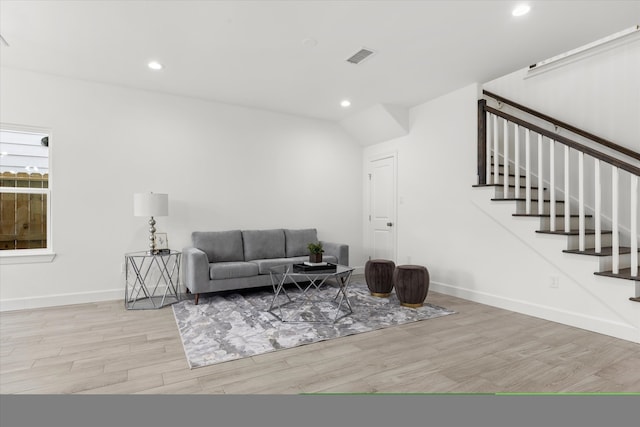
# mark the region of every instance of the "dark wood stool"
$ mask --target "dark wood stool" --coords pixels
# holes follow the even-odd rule
[[[413,308],[422,307],[427,295],[430,281],[428,270],[424,266],[416,265],[400,265],[395,268],[393,275],[393,283],[395,287],[397,296],[402,306]]]
[[[368,260],[365,264],[365,279],[372,296],[379,297],[389,297],[393,288],[393,273],[395,269],[395,264],[393,261],[381,259],[375,259],[373,260]]]

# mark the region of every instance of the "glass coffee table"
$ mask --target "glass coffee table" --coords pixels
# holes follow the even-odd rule
[[[354,268],[335,264],[330,264],[326,269],[310,270],[304,271],[299,264],[287,264],[274,267],[270,269],[271,278],[274,294],[270,307],[267,311],[283,322],[315,322],[334,323],[354,312],[348,297],[347,291]],[[288,292],[285,285],[294,285]]]

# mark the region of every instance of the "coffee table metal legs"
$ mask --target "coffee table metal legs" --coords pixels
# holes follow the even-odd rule
[[[347,291],[350,281],[352,270],[338,275],[316,275],[310,274],[303,276],[309,281],[308,285],[302,285],[293,277],[286,273],[280,274],[271,273],[274,296],[268,310],[267,311],[280,320],[284,322],[327,322],[334,323],[347,316],[353,314],[353,309],[349,300]],[[302,309],[305,304],[321,303],[324,302],[330,302],[336,305],[334,319],[329,319],[322,313],[323,320],[312,320],[308,319],[298,320],[296,316],[304,312]],[[326,283],[329,278],[333,278],[338,286],[338,290],[334,298],[330,301],[314,298],[320,295],[320,290]],[[294,284],[301,293],[293,300],[284,287],[287,282]],[[277,298],[282,295],[286,296],[287,301],[277,304]],[[290,310],[290,316],[284,315],[283,308]],[[344,306],[346,313],[340,316]],[[300,275],[297,275],[298,279],[300,279]]]

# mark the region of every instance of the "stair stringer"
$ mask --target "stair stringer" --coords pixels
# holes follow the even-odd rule
[[[517,295],[500,295],[438,283],[434,289],[441,287],[444,292],[475,301],[511,310],[631,341],[640,343],[640,304],[628,300],[640,287],[636,282],[593,275],[599,268],[599,260],[589,257],[579,256],[561,252],[567,245],[567,236],[544,235],[535,232],[539,227],[539,220],[532,218],[519,218],[511,216],[515,211],[515,202],[492,202],[493,188],[473,188],[471,199],[471,204],[494,222],[508,234],[515,244],[522,245],[531,256],[543,261],[553,268],[560,278],[560,288],[551,288],[546,283],[541,289],[544,293],[538,301],[532,301],[522,298]],[[496,268],[500,268],[500,251],[510,249],[492,247],[490,251],[495,251]]]

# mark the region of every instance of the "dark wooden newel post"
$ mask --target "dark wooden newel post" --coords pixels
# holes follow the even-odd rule
[[[478,184],[487,184],[486,169],[486,117],[485,109],[486,105],[486,100],[482,99],[478,101],[478,111],[477,130],[478,134],[477,139],[477,166]]]

